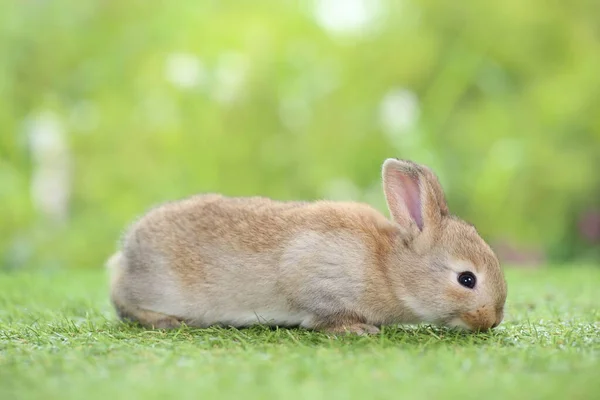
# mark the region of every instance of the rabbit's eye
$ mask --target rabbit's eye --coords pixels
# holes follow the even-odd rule
[[[458,282],[463,286],[471,289],[475,287],[476,283],[476,278],[474,274],[470,272],[463,272],[458,275]]]

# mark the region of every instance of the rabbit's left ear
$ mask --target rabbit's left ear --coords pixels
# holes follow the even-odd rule
[[[420,232],[438,227],[443,217],[449,213],[443,190],[435,174],[427,167],[408,161],[393,159],[387,159],[384,163],[382,169],[384,191],[390,212],[395,222],[407,228],[417,227]]]

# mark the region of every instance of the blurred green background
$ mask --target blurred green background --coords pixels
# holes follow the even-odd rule
[[[196,193],[217,191],[230,195],[260,195],[283,199],[339,199],[367,201],[387,214],[379,181],[381,161],[388,157],[408,158],[429,165],[440,175],[453,212],[475,224],[507,263],[526,265],[600,260],[600,9],[596,0],[561,2],[527,0],[442,2],[429,0],[207,1],[148,2],[144,1],[4,0],[0,6],[0,268],[99,268],[115,248],[117,239],[127,224],[154,204]]]

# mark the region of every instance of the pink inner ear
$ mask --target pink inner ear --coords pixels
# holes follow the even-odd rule
[[[399,192],[406,207],[411,217],[415,222],[421,231],[423,228],[423,221],[419,183],[418,177],[413,177],[397,172],[396,176],[402,188]]]

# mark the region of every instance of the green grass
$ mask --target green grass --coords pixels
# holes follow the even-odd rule
[[[258,327],[246,330],[222,329],[195,330],[186,328],[175,332],[149,331],[115,322],[106,294],[104,271],[0,274],[0,399],[166,398],[321,399],[493,398],[504,399],[591,399],[600,394],[600,268],[564,267],[538,270],[508,270],[509,294],[505,322],[491,334],[465,334],[430,327],[386,328],[381,335],[370,337],[334,337],[298,329],[272,330]]]

